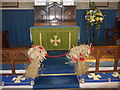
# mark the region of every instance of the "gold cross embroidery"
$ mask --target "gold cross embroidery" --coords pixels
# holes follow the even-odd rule
[[[112,74],[112,76],[117,77],[119,77],[120,79],[120,74],[118,72],[114,72],[114,74]]]
[[[1,85],[4,86],[4,82],[5,83],[3,80]]]
[[[21,81],[22,79],[22,81],[25,80],[25,77],[21,76],[16,76],[18,77],[15,77],[11,80],[16,82],[13,83],[20,83]]]
[[[84,79],[80,79],[80,83],[84,83]]]
[[[34,81],[31,81],[31,86],[35,85],[34,84]]]
[[[61,40],[62,39],[57,39],[58,36],[55,35],[54,37],[53,35],[54,39],[55,40],[51,39],[51,43],[55,42],[54,43],[54,46],[58,46],[57,42],[59,42],[60,44]]]
[[[93,78],[95,80],[99,80],[100,77],[101,79],[101,76],[100,75],[96,75],[93,73],[89,73],[91,74],[87,76],[90,78]]]

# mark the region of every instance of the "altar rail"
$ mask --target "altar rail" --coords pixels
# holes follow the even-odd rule
[[[93,46],[94,50],[92,51],[91,52],[91,57],[92,55],[95,59],[96,60],[96,64],[95,71],[88,71],[87,73],[102,72],[117,72],[115,71],[119,72],[120,70],[117,70],[118,65],[118,61],[120,58],[120,46]],[[5,73],[1,75],[21,75],[24,73],[19,73],[19,74],[15,72],[15,64],[26,63],[30,63],[27,53],[27,51],[30,49],[28,48],[3,48],[2,53],[2,64],[10,64],[12,69],[12,74]],[[107,54],[111,54],[113,56],[114,60],[114,67],[113,65],[114,69],[112,70],[107,70],[101,71],[99,70],[99,66],[100,60],[102,56],[107,55]]]

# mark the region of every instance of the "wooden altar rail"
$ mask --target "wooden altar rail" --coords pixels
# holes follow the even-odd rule
[[[15,64],[23,64],[21,63],[25,64],[30,63],[27,53],[29,49],[30,48],[3,48],[2,51],[2,64],[10,64],[12,70],[12,74],[10,74],[6,73],[1,75],[22,75],[24,73],[21,73],[17,74],[15,71]]]
[[[96,65],[95,69],[96,67],[95,71],[88,71],[87,73],[102,72],[119,72],[120,70],[117,70],[118,65],[118,61],[120,58],[120,46],[93,46],[94,50],[95,51],[91,51],[91,55],[95,57],[96,61]],[[21,75],[24,73],[19,73],[19,74],[15,72],[15,64],[26,63],[30,63],[30,61],[28,59],[27,52],[29,48],[3,48],[2,53],[2,64],[10,64],[12,69],[12,74],[5,73],[1,75]],[[101,57],[107,55],[107,54],[111,54],[113,56],[114,60],[114,67],[113,65],[114,69],[112,70],[108,70],[100,71],[99,68],[100,61]]]
[[[95,71],[88,71],[88,73],[96,72],[120,72],[120,70],[117,69],[118,65],[118,60],[120,60],[120,46],[94,46],[93,49],[94,47],[94,51],[91,51],[91,55],[95,57],[96,61],[96,67]],[[103,56],[106,56],[109,55],[113,56],[114,60],[114,67],[113,65],[114,69],[112,70],[103,70],[105,71],[101,70],[101,71],[99,69],[100,61]],[[109,56],[108,58],[110,59]]]

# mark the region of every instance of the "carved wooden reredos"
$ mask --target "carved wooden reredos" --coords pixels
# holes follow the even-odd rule
[[[64,6],[60,4],[59,4],[56,2],[53,3],[47,6],[34,6],[34,17],[35,23],[34,22],[35,27],[37,25],[52,25],[52,23],[56,24],[56,25],[64,23],[69,23],[67,24],[72,23],[76,24],[75,23],[76,17],[76,6]]]

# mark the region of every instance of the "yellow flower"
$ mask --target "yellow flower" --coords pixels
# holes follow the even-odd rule
[[[98,17],[96,17],[95,20],[98,21],[101,19]]]
[[[96,11],[99,13],[101,13],[101,11],[99,10]]]
[[[90,16],[90,20],[94,19],[94,17],[92,16]]]
[[[96,13],[96,15],[100,15],[100,13]]]
[[[88,15],[90,12],[85,13]]]

